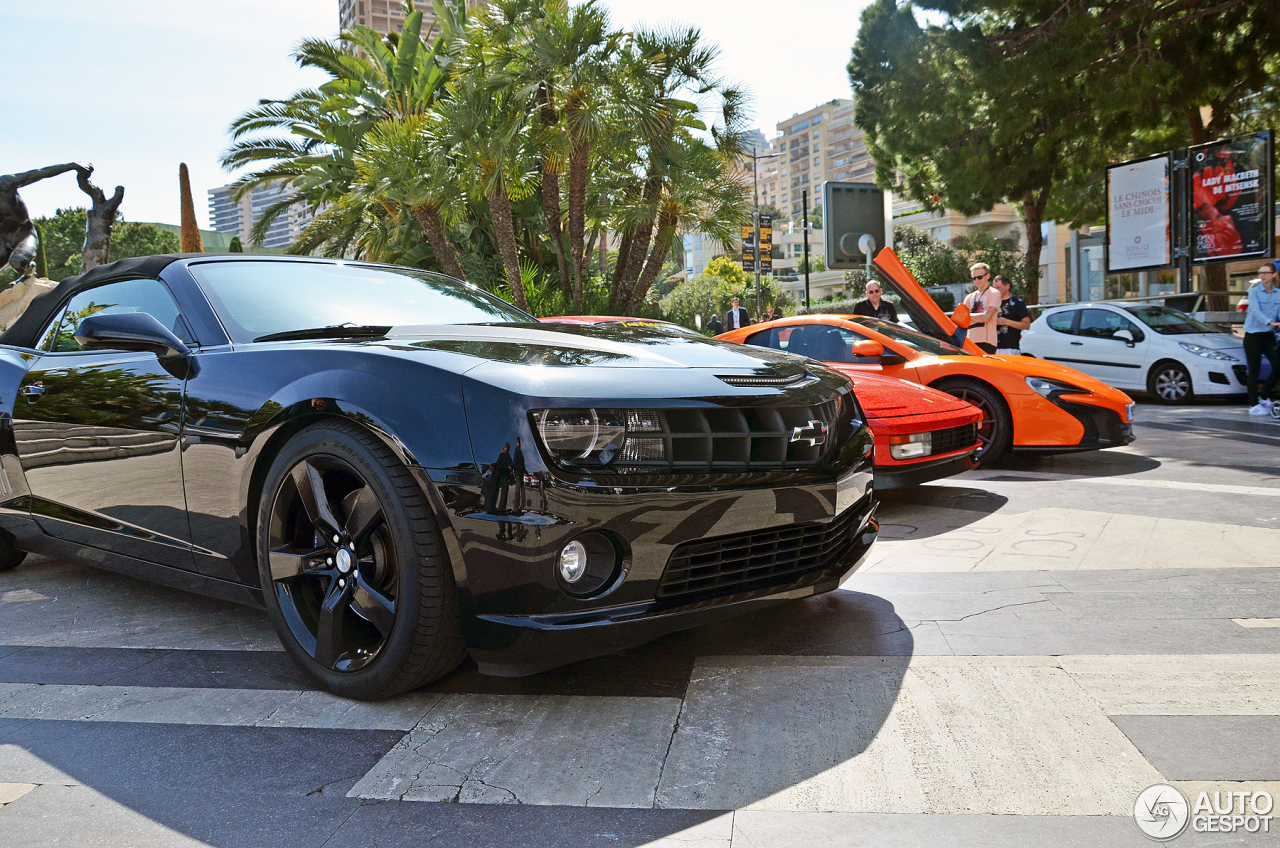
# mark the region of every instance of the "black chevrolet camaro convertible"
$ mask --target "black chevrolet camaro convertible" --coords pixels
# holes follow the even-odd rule
[[[632,646],[669,632],[775,602],[831,590],[862,561],[875,537],[871,439],[848,381],[816,363],[774,351],[707,341],[655,327],[545,325],[469,284],[422,271],[354,262],[250,256],[165,256],[121,261],[70,279],[38,298],[0,341],[0,570],[14,568],[28,551],[60,557],[267,609],[285,649],[319,685],[346,697],[377,698],[408,690],[451,671],[469,651],[485,674],[521,675]]]

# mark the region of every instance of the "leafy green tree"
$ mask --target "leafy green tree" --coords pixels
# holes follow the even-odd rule
[[[803,275],[807,266],[810,274],[826,271],[825,260],[823,254],[811,252],[808,264],[803,256],[797,259],[795,267],[795,273]]]
[[[921,5],[939,9],[946,18],[942,23],[921,26],[912,3],[878,0],[865,10],[848,70],[857,102],[856,121],[863,128],[876,166],[877,183],[897,189],[930,209],[949,207],[973,216],[1007,200],[1020,208],[1028,243],[1023,260],[1029,300],[1038,295],[1041,228],[1057,186],[1089,180],[1105,161],[1113,141],[1100,131],[1094,109],[1096,91],[1082,84],[1076,73],[1080,59],[1058,40],[1027,41],[1018,52],[1004,49],[1005,40],[1026,28],[1026,16],[1048,10],[1050,4],[1014,0],[997,5],[967,0],[928,0]]]
[[[228,245],[228,252],[235,253],[244,253],[243,243],[238,235],[232,238]]]
[[[39,225],[34,225],[38,243],[38,247],[36,257],[36,276],[42,278],[48,278],[48,263],[44,235]]]
[[[80,273],[82,246],[87,222],[85,208],[64,208],[56,210],[52,217],[36,219],[36,223],[42,231],[49,279],[60,280]],[[181,252],[180,240],[178,234],[144,223],[127,222],[117,214],[111,237],[109,262],[127,258]]]
[[[745,271],[739,262],[727,256],[715,256],[708,262],[702,275],[719,279],[731,288],[740,290],[750,285],[753,277]]]
[[[926,287],[969,282],[969,261],[954,248],[922,229],[909,226],[895,226],[893,235],[894,249],[904,265],[921,284]]]

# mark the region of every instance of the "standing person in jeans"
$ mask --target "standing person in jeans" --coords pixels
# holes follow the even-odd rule
[[[997,330],[996,320],[999,314],[1002,296],[991,286],[991,274],[989,266],[985,263],[976,263],[971,268],[971,277],[977,289],[965,297],[963,302],[969,310],[971,317],[971,322],[967,335],[985,353],[992,354],[996,352]]]
[[[1021,332],[1028,329],[1031,323],[1031,317],[1024,300],[1012,294],[1010,282],[1004,275],[997,275],[993,281],[993,286],[1001,297],[1001,306],[995,322],[997,326],[997,354],[1021,356],[1020,345]]]
[[[1277,270],[1272,264],[1259,268],[1259,281],[1248,291],[1248,307],[1244,327],[1244,346],[1248,368],[1247,385],[1249,409],[1249,415],[1265,415],[1270,412],[1273,394],[1280,376],[1280,353],[1277,349],[1275,330],[1280,327],[1280,290],[1277,286]],[[1258,387],[1262,360],[1264,356],[1271,362],[1271,372],[1259,397]]]

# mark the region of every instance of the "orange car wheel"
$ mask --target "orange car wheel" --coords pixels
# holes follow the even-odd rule
[[[930,386],[979,407],[983,415],[978,425],[978,434],[982,445],[973,457],[982,465],[986,465],[996,460],[1008,450],[1012,440],[1012,418],[1007,405],[1001,395],[989,385],[975,380],[953,379],[940,381]]]

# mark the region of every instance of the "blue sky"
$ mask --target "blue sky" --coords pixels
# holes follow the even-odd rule
[[[178,222],[178,163],[189,164],[201,224],[207,219],[207,190],[232,179],[217,165],[231,120],[261,97],[282,97],[321,79],[296,67],[289,55],[300,38],[336,36],[338,0],[226,0],[198,3],[157,0],[49,0],[37,3],[8,0],[0,14],[0,31],[7,33],[4,55],[11,83],[0,98],[5,129],[0,134],[0,172],[9,173],[66,161],[87,161],[96,165],[95,182],[109,193],[119,183],[127,189],[121,212],[128,220]],[[755,95],[755,124],[771,137],[775,123],[827,99],[850,96],[845,69],[864,1],[814,0],[790,7],[756,0],[605,0],[616,25],[681,23],[699,26],[708,40],[721,46],[723,75],[746,85]],[[60,206],[82,206],[86,200],[70,174],[24,189],[23,196],[34,215],[48,215]]]

